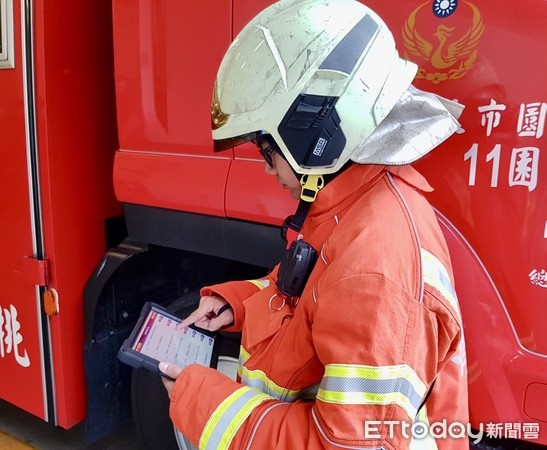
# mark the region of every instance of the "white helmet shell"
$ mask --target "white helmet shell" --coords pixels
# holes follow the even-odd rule
[[[377,14],[356,0],[281,0],[258,14],[239,34],[226,53],[220,66],[215,85],[212,108],[213,136],[217,150],[235,146],[260,134],[270,134],[295,172],[302,174],[326,174],[338,172],[389,113],[411,83],[418,66],[399,57],[392,34]]]

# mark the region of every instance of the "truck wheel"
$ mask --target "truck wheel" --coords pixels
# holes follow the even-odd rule
[[[183,435],[174,428],[169,415],[169,399],[167,393],[159,376],[144,369],[134,369],[132,373],[132,380],[131,393],[133,417],[138,437],[144,449],[154,450],[158,449],[167,450],[189,450],[195,448]],[[234,379],[237,371],[239,348],[239,336],[234,333],[224,333],[223,345],[220,352],[218,370]],[[186,316],[194,310],[199,302],[199,292],[190,292],[168,306],[168,310],[178,316]]]
[[[545,450],[547,447],[542,445],[516,439],[494,438],[489,438],[485,436],[476,445],[470,438],[470,450]]]

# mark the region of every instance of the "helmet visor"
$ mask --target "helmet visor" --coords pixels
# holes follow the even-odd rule
[[[220,152],[232,148],[236,147],[240,145],[258,138],[265,133],[261,131],[257,131],[234,137],[214,140],[214,152]]]

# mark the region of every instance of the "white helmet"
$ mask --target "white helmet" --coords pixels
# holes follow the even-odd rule
[[[241,31],[228,50],[219,68],[213,96],[212,113],[213,135],[216,151],[236,146],[263,134],[271,135],[294,171],[301,174],[329,174],[339,171],[388,114],[410,85],[418,66],[399,57],[392,34],[377,14],[356,0],[281,0],[261,12]]]

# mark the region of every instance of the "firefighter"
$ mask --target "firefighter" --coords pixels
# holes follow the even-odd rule
[[[282,0],[259,13],[236,38],[221,62],[214,89],[212,108],[213,138],[217,152],[252,140],[266,161],[265,168],[300,204],[288,223],[288,253],[283,263],[262,279],[230,282],[203,288],[199,307],[180,325],[243,332],[237,382],[208,367],[193,364],[183,369],[161,362],[160,369],[177,381],[164,381],[170,397],[170,414],[175,426],[199,448],[209,449],[438,448],[443,450],[469,448],[464,434],[447,433],[447,424],[468,422],[464,340],[448,251],[434,212],[423,194],[433,189],[411,165],[457,131],[461,106],[411,86],[418,67],[399,57],[392,35],[377,13],[355,0]],[[428,427],[445,423],[445,430]]]

